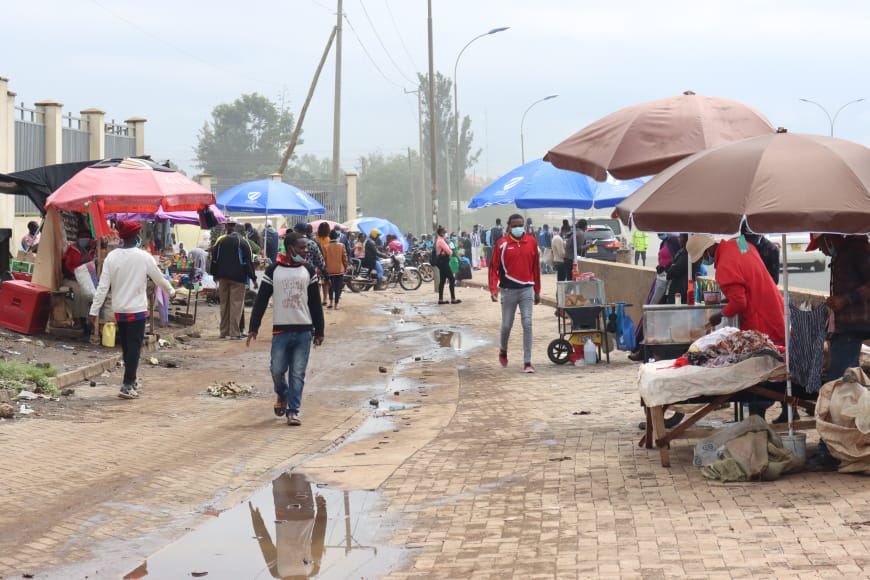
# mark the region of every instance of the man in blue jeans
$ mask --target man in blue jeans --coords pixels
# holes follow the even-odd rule
[[[246,343],[249,347],[252,340],[256,340],[263,316],[271,298],[273,303],[273,324],[270,369],[277,398],[273,408],[276,416],[286,416],[288,426],[299,426],[302,422],[299,418],[305,375],[312,343],[316,347],[322,344],[324,337],[324,319],[319,287],[319,281],[314,267],[306,262],[308,240],[294,231],[285,236],[285,248],[288,253],[277,256],[276,262],[267,269],[263,277],[253,309]]]

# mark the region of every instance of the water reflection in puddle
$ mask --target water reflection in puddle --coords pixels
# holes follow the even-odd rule
[[[440,329],[434,331],[433,335],[437,343],[440,348],[451,348],[458,351],[462,350],[462,332]]]
[[[382,576],[400,561],[403,550],[381,543],[378,538],[390,535],[380,528],[384,523],[382,515],[376,512],[377,496],[375,492],[334,490],[314,485],[301,473],[284,473],[247,502],[227,511],[149,558],[124,578],[165,578],[206,577],[210,580],[250,578],[370,578]]]

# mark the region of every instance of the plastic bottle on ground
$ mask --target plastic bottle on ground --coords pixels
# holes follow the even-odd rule
[[[597,349],[591,338],[587,338],[586,342],[584,346],[584,360],[585,364],[597,364]]]

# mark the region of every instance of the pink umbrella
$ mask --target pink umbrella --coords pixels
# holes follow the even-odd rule
[[[334,221],[328,220],[314,220],[316,221],[309,222],[313,229],[315,233],[316,233],[321,223],[327,223],[332,231],[337,227],[342,231],[347,231],[348,228],[342,224]]]
[[[196,211],[215,203],[214,195],[197,183],[178,172],[144,159],[129,158],[121,160],[107,160],[81,170],[55,191],[46,201],[46,206],[64,210],[86,212],[85,203],[96,200],[103,201],[103,212],[107,214],[156,213],[161,207],[167,211]]]

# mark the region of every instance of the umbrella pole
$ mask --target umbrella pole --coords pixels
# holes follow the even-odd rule
[[[790,361],[790,310],[789,306],[790,302],[788,276],[788,263],[786,243],[786,235],[783,233],[781,242],[782,248],[783,291],[784,311],[785,347],[786,369],[786,392],[788,400],[787,413],[789,429],[789,436],[794,436],[794,426],[793,407],[791,403],[792,391],[792,386],[791,377],[789,369]]]
[[[268,221],[268,208],[265,214],[264,227],[263,231],[264,231],[263,241],[262,239],[263,244],[261,248],[261,255],[265,258],[266,254],[267,256],[266,249],[267,240],[268,236],[265,235],[266,229],[266,224]]]
[[[577,241],[576,223],[575,214],[575,210],[576,209],[572,208],[572,223],[571,225],[573,233],[572,237],[573,243],[573,255],[572,268],[575,268],[579,274],[578,254]],[[572,273],[572,280],[573,278],[573,271]]]

